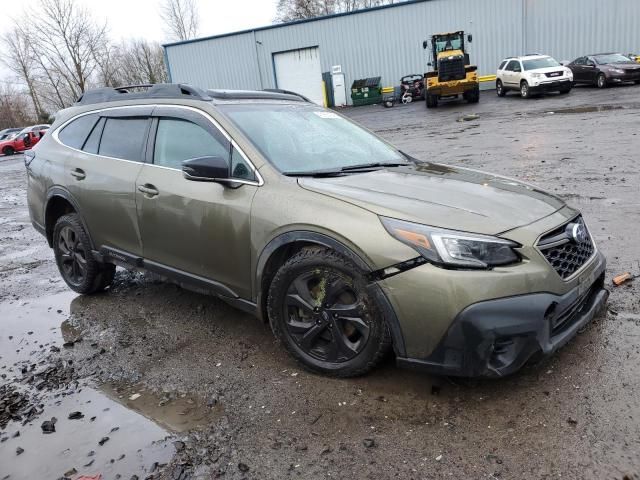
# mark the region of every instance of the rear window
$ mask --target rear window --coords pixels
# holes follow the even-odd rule
[[[74,120],[62,129],[58,135],[59,140],[65,145],[77,149],[81,149],[86,139],[96,122],[98,115],[96,114],[91,114],[82,116]]]
[[[99,155],[134,161],[141,161],[142,157],[143,145],[146,139],[146,135],[149,122],[149,118],[132,117],[134,118],[107,118],[101,137],[99,151]]]
[[[504,61],[500,64],[498,68],[499,70],[503,70],[507,62],[506,60]]]

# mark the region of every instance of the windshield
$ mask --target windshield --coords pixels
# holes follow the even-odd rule
[[[372,163],[408,163],[407,159],[399,152],[377,137],[332,111],[307,104],[262,104],[240,105],[220,105],[220,107],[254,144],[267,159],[281,172],[307,173],[325,170],[340,170],[341,168]]]
[[[541,57],[543,58],[538,58],[527,60],[523,60],[523,67],[525,71],[530,70],[553,67],[557,67],[562,66],[556,60],[550,57]]]
[[[608,54],[606,55],[599,55],[594,57],[597,64],[604,65],[604,64],[621,63],[625,63],[632,62],[631,59],[621,54]]]
[[[436,37],[434,41],[436,49],[436,54],[443,51],[456,50],[462,50],[462,36],[458,34],[452,34],[448,35],[440,36]]]

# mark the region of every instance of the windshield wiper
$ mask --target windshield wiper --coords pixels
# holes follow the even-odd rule
[[[284,176],[288,176],[297,177],[299,176],[304,177],[323,177],[340,176],[345,173],[340,169],[327,169],[325,170],[297,171],[288,171],[282,172]]]
[[[361,171],[366,171],[383,167],[397,167],[410,165],[407,163],[374,162],[368,163],[342,167],[338,169],[331,169],[304,171],[287,171],[283,172],[283,175],[288,176],[323,177],[341,176],[350,173],[357,173]]]
[[[351,172],[361,170],[366,170],[375,168],[388,167],[393,167],[406,166],[409,164],[404,163],[380,162],[374,162],[370,163],[366,163],[355,165],[342,167],[339,171],[346,172]]]

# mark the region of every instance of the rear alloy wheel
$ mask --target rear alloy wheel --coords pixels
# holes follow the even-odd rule
[[[301,251],[292,257],[279,269],[270,286],[268,296],[268,315],[273,332],[290,354],[310,370],[339,377],[348,377],[364,374],[375,366],[389,349],[391,341],[389,332],[381,310],[367,289],[367,282],[361,270],[348,259],[333,251],[321,248],[313,248]]]
[[[14,148],[10,146],[7,146],[2,150],[4,155],[9,156],[13,155],[15,153],[15,149]]]
[[[503,97],[507,94],[506,89],[505,89],[501,80],[497,80],[496,85],[496,92],[499,97]]]
[[[70,288],[79,293],[88,294],[103,290],[112,282],[115,272],[115,264],[102,264],[96,261],[91,253],[91,245],[88,237],[77,214],[68,214],[59,218],[55,225],[53,235],[53,246],[56,262],[63,278]]]
[[[596,85],[597,87],[602,89],[607,87],[607,81],[606,76],[602,73],[600,73],[597,78],[596,83]]]
[[[524,98],[529,98],[530,96],[530,88],[528,82],[525,80],[523,80],[520,85],[520,89],[521,97]]]

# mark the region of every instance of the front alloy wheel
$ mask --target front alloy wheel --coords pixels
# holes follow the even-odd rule
[[[375,366],[389,348],[390,336],[382,313],[368,291],[366,279],[360,270],[348,259],[330,250],[315,248],[301,251],[289,259],[276,274],[269,289],[268,300],[269,319],[274,333],[293,357],[313,371],[344,377],[363,374]]]
[[[523,98],[528,98],[530,95],[530,88],[527,81],[522,81],[521,83],[520,90],[522,99]]]

